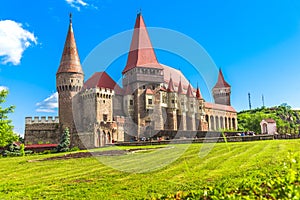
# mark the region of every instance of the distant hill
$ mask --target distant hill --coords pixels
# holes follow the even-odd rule
[[[242,111],[238,113],[238,127],[239,131],[256,131],[254,132],[259,133],[261,132],[260,123],[262,119],[264,119],[271,118],[275,120],[277,124],[277,132],[281,134],[289,133],[290,134],[297,134],[299,133],[300,121],[300,111],[298,110],[292,110],[290,106],[286,104],[282,104],[279,106],[268,108],[265,107]]]

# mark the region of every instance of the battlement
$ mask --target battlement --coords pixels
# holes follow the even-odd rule
[[[46,119],[46,116],[41,116],[43,117],[34,116],[36,117],[25,117],[25,124],[34,124],[49,123],[59,123],[59,117],[57,116],[54,117],[50,116],[49,115]]]

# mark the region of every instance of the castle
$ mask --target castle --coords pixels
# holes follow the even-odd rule
[[[218,79],[212,90],[215,103],[206,102],[203,98],[199,88],[193,89],[181,71],[159,63],[151,43],[143,17],[140,12],[137,16],[126,65],[122,72],[122,88],[105,72],[97,72],[84,83],[84,72],[81,66],[74,35],[71,16],[68,31],[59,67],[56,76],[56,86],[58,94],[59,112],[59,117],[51,118],[25,117],[25,143],[50,143],[57,144],[64,129],[69,127],[71,138],[71,145],[83,148],[91,148],[103,146],[115,142],[128,141],[134,138],[138,139],[149,135],[149,130],[151,134],[161,131],[217,131],[221,129],[237,130],[237,113],[230,103],[231,87],[225,80],[220,69]]]

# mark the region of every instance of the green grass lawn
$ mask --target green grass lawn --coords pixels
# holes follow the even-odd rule
[[[138,152],[119,156],[107,156],[62,160],[55,160],[32,162],[26,161],[46,158],[63,154],[36,155],[23,157],[5,158],[0,158],[0,199],[116,199],[140,199],[158,197],[163,194],[171,194],[180,191],[189,191],[196,190],[202,187],[220,185],[231,188],[245,180],[266,177],[281,170],[289,152],[299,153],[300,140],[281,140],[279,141],[264,141],[237,143],[218,143],[213,146],[209,144],[176,144],[166,145],[161,149]],[[100,151],[118,149],[139,148],[141,147],[109,147],[100,149]]]

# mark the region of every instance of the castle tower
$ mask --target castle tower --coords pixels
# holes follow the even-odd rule
[[[177,94],[174,89],[174,86],[173,81],[171,76],[168,84],[167,93],[168,97],[167,116],[167,129],[172,130],[177,130],[177,113],[176,111],[178,107],[177,106],[178,101],[177,98]]]
[[[56,74],[56,85],[58,93],[59,111],[59,118],[60,124],[64,130],[67,126],[70,130],[70,133],[73,133],[75,128],[73,114],[73,106],[72,101],[75,95],[80,91],[83,86],[84,78],[84,74],[81,66],[76,44],[72,24],[72,17],[70,13],[70,20],[69,27],[60,63],[58,70]]]
[[[177,129],[180,130],[186,130],[186,111],[187,111],[186,107],[187,101],[185,93],[184,94],[183,89],[181,81],[181,79],[178,86],[178,92],[177,90],[178,98],[178,104],[177,121]]]
[[[195,105],[196,107],[195,98],[193,92],[193,90],[191,86],[189,83],[186,95],[187,97],[187,111],[188,109],[187,117],[186,122],[187,120],[187,130],[196,130],[195,117]]]
[[[231,91],[231,87],[225,80],[221,68],[219,71],[218,79],[216,84],[213,88],[212,93],[213,91],[213,96],[216,104],[231,105],[230,98]]]
[[[134,112],[132,119],[137,126],[136,135],[138,137],[140,137],[140,133],[145,125],[145,124],[149,124],[149,120],[146,119],[148,115],[146,107],[145,89],[150,88],[158,88],[164,81],[163,71],[163,67],[158,63],[154,50],[151,43],[145,23],[141,13],[140,12],[137,16],[134,28],[130,49],[127,60],[127,64],[122,72],[123,77],[122,82],[125,89],[129,84],[133,91],[133,100],[134,104],[133,108]]]
[[[140,12],[137,16],[131,43],[130,50],[127,60],[127,64],[122,72],[123,76],[123,87],[126,88],[127,84],[131,84],[133,90],[137,89],[140,85],[151,83],[156,84],[160,84],[164,82],[163,77],[163,68],[158,62],[153,48],[151,43],[145,23],[141,13]]]

